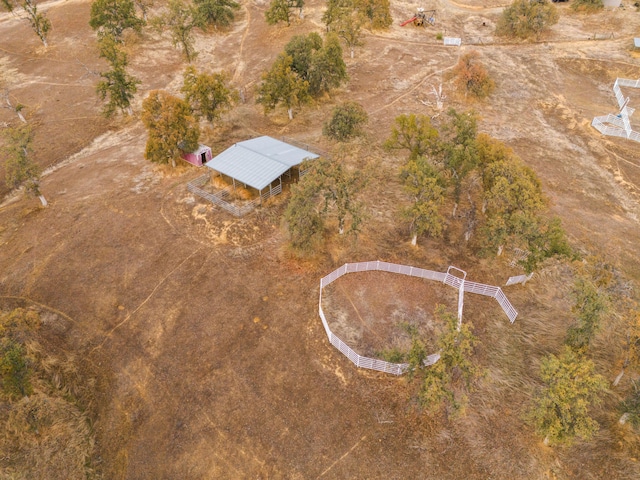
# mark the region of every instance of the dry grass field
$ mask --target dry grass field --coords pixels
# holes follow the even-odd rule
[[[601,428],[593,440],[568,447],[546,447],[521,416],[537,384],[540,358],[558,350],[570,322],[572,271],[568,264],[551,262],[527,284],[503,289],[520,314],[512,326],[492,299],[468,295],[464,313],[481,342],[477,359],[487,373],[470,399],[468,415],[454,421],[422,414],[407,379],[358,370],[328,342],[317,312],[319,279],[343,263],[379,259],[443,272],[450,264],[467,271],[471,280],[498,286],[521,271],[504,258],[477,259],[454,234],[440,242],[421,240],[414,248],[397,212],[404,198],[396,173],[402,160],[380,148],[396,116],[405,113],[432,114],[430,88],[443,83],[445,106],[478,111],[479,129],[505,142],[538,174],[573,246],[585,255],[600,256],[633,284],[640,282],[640,145],[601,135],[589,125],[593,116],[616,112],[612,86],[616,77],[640,78],[640,61],[632,43],[640,28],[640,15],[628,0],[618,9],[587,15],[574,13],[567,4],[559,4],[560,22],[536,42],[500,42],[492,34],[504,2],[489,0],[433,0],[427,3],[391,1],[394,23],[387,31],[367,33],[353,60],[346,57],[350,82],[331,96],[297,110],[292,122],[282,109],[265,117],[253,94],[261,75],[293,35],[324,30],[321,18],[326,2],[308,0],[303,19],[286,26],[268,27],[264,20],[266,0],[244,1],[230,31],[197,36],[197,69],[228,71],[235,86],[245,91],[245,101],[226,114],[220,127],[205,129],[202,140],[216,152],[254,135],[288,136],[332,152],[337,147],[320,134],[333,106],[346,99],[359,101],[370,115],[366,139],[349,146],[348,162],[378,162],[368,201],[368,220],[357,242],[330,237],[326,249],[308,260],[291,256],[282,222],[287,193],[241,220],[189,194],[185,183],[202,173],[192,166],[158,167],[144,160],[146,133],[138,117],[142,100],[151,89],[179,92],[185,62],[167,38],[151,32],[127,39],[131,73],[142,80],[131,117],[104,120],[94,86],[106,64],[98,56],[95,35],[89,27],[89,0],[56,0],[41,4],[53,24],[49,48],[44,49],[24,18],[0,12],[0,91],[7,91],[35,130],[35,157],[44,169],[41,188],[51,205],[43,210],[36,199],[0,190],[0,311],[22,305],[40,310],[49,344],[72,353],[94,387],[87,411],[96,445],[90,461],[98,476],[110,479],[606,479],[640,479],[640,441],[627,425],[620,425],[617,407],[635,375],[628,373],[595,413]],[[436,302],[455,306],[455,292],[426,284],[404,284],[405,280],[368,277],[360,284],[353,277],[334,291],[375,322],[375,311],[394,318],[430,318]],[[473,103],[451,90],[446,75],[463,53],[476,49],[497,87],[487,101]],[[596,340],[594,355],[600,371],[611,382],[620,370],[621,319],[611,316]],[[436,27],[398,26],[420,7],[437,9]],[[0,128],[20,122],[13,111],[0,107]],[[373,352],[394,335],[388,325],[387,337],[363,339]],[[462,47],[443,47],[438,34],[462,38]],[[0,478],[29,478],[17,470],[10,477],[0,453]],[[640,92],[625,92],[636,106],[640,108]]]

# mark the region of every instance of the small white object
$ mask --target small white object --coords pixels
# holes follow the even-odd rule
[[[451,37],[444,37],[444,45],[447,46],[461,46],[461,38]]]

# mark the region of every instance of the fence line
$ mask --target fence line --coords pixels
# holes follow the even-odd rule
[[[187,183],[187,189],[191,192],[205,199],[218,206],[237,217],[242,217],[255,209],[257,205],[271,197],[282,193],[282,185],[280,184],[261,194],[256,199],[247,202],[240,206],[234,204],[224,199],[230,197],[233,187],[230,186],[224,189],[218,190],[214,192],[207,192],[202,188],[209,180],[209,174],[205,174]]]
[[[368,261],[370,262],[348,263],[343,265],[324,277],[320,281],[319,307],[318,311],[330,343],[342,353],[359,368],[364,368],[397,375],[405,373],[410,365],[406,363],[393,363],[360,355],[331,331],[322,308],[322,294],[324,288],[345,274],[369,271],[381,271],[400,274],[442,282],[459,290],[458,317],[461,322],[464,292],[474,293],[495,298],[509,319],[513,323],[518,314],[505,295],[499,287],[471,282],[447,273],[436,272],[415,267],[378,261]],[[432,365],[438,361],[440,357],[439,352],[428,356],[422,363],[426,366]]]

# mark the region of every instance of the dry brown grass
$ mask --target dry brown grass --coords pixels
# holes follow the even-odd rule
[[[47,326],[42,327],[39,313],[35,308],[28,309],[20,308],[0,317],[3,321],[0,335],[10,335],[13,340],[23,345],[30,370],[29,380],[33,389],[33,394],[17,399],[8,399],[0,404],[0,472],[0,478],[30,479],[35,478],[52,479],[83,479],[99,477],[92,466],[95,449],[95,441],[88,414],[93,403],[95,380],[82,363],[57,336],[52,334]]]
[[[70,480],[91,478],[93,472],[87,466],[93,453],[94,445],[93,437],[88,418],[78,407],[59,397],[53,397],[40,392],[22,399],[13,405],[4,426],[4,434],[0,440],[1,449],[4,453],[0,472],[4,478],[31,479],[31,478],[64,479]]]

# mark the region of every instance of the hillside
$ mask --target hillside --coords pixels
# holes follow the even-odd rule
[[[243,2],[230,30],[196,35],[196,68],[226,72],[244,97],[215,128],[205,128],[202,140],[218,153],[237,141],[258,135],[285,136],[337,153],[340,147],[322,135],[322,125],[335,105],[347,99],[361,103],[369,115],[366,138],[349,144],[346,162],[377,165],[367,199],[368,218],[356,243],[328,234],[327,248],[309,259],[291,255],[282,218],[289,197],[287,192],[248,216],[238,219],[190,194],[185,184],[202,173],[191,165],[156,166],[143,158],[147,134],[139,118],[143,98],[155,88],[179,94],[186,62],[167,36],[150,30],[126,37],[131,73],[141,80],[131,116],[104,119],[95,86],[107,62],[99,58],[95,34],[89,26],[89,0],[57,0],[40,4],[53,24],[46,49],[21,16],[0,12],[0,88],[35,129],[34,157],[44,169],[41,187],[50,207],[0,186],[0,311],[29,306],[41,313],[41,334],[86,363],[86,379],[96,386],[87,412],[96,444],[90,464],[102,478],[229,478],[530,479],[639,478],[640,439],[630,426],[618,424],[620,401],[631,391],[639,373],[630,370],[593,413],[601,428],[591,441],[564,447],[547,447],[522,417],[539,380],[539,365],[545,354],[558,352],[572,319],[571,291],[578,262],[550,261],[524,286],[502,287],[520,314],[512,325],[491,300],[468,295],[464,315],[481,341],[476,359],[487,373],[471,396],[466,416],[456,419],[427,415],[416,406],[413,386],[407,379],[358,369],[328,342],[317,311],[320,278],[346,262],[382,260],[444,272],[450,264],[466,271],[470,280],[497,286],[523,270],[509,264],[513,254],[479,259],[455,234],[440,240],[420,239],[414,248],[397,209],[406,200],[397,176],[402,157],[381,148],[397,115],[409,113],[433,115],[431,88],[443,83],[446,107],[479,112],[479,130],[504,142],[537,173],[573,247],[585,258],[596,258],[635,302],[640,278],[640,144],[599,134],[590,124],[593,116],[616,112],[612,86],[617,77],[640,79],[640,62],[632,41],[640,26],[640,15],[631,4],[590,15],[574,13],[567,4],[559,4],[560,22],[536,42],[502,41],[493,36],[503,1],[439,0],[427,4],[391,2],[393,25],[386,31],[367,32],[353,59],[345,52],[349,80],[346,86],[297,111],[290,122],[284,109],[265,115],[255,100],[255,87],[292,35],[323,31],[324,1],[309,0],[302,18],[287,26],[268,26],[264,21],[265,1]],[[497,87],[486,101],[473,102],[454,92],[446,75],[462,54],[476,50]],[[625,319],[612,313],[594,342],[593,357],[601,374],[612,383],[622,365]],[[397,282],[390,291],[407,294],[396,309],[433,311],[435,298],[455,302],[451,295],[426,293],[424,306],[412,294],[424,287]],[[399,27],[420,6],[438,10],[434,28]],[[21,122],[13,110],[1,108],[1,129]],[[460,48],[443,46],[436,33],[463,38]],[[0,476],[27,477],[0,463]],[[631,105],[640,106],[640,92],[629,91]],[[2,422],[10,410],[1,408]]]

